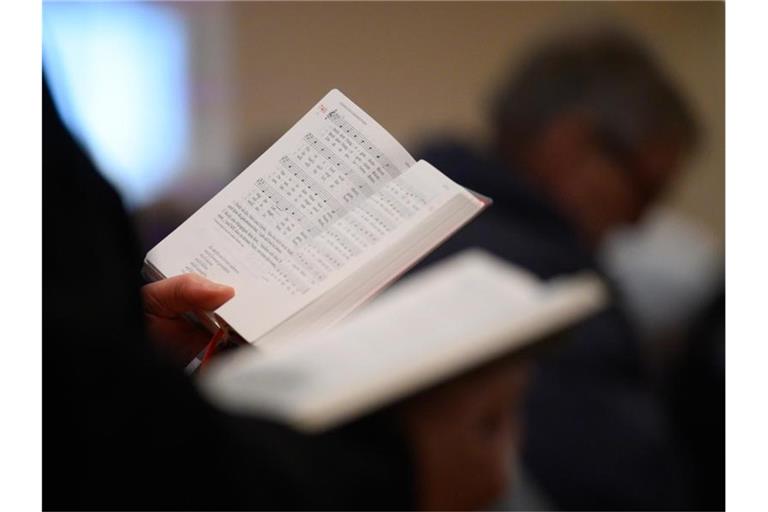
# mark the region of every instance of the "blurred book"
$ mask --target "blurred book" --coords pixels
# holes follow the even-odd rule
[[[515,353],[564,330],[598,310],[605,304],[607,295],[602,281],[593,274],[581,274],[542,281],[526,271],[479,250],[469,250],[406,278],[343,322],[323,332],[312,332],[260,349],[242,349],[224,355],[203,372],[198,381],[203,392],[213,403],[224,409],[271,418],[301,430],[316,431],[333,427],[490,362]]]
[[[338,90],[332,90],[263,154],[227,186],[148,253],[145,259],[145,275],[152,280],[192,272],[234,287],[237,295],[215,312],[218,322],[227,324],[238,339],[263,346],[308,331],[322,330],[341,320],[397,278],[478,213],[491,202],[459,186],[425,161],[417,161],[379,124]]]

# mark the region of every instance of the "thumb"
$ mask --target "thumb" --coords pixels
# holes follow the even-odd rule
[[[232,287],[216,283],[196,274],[184,274],[148,284],[142,287],[142,296],[146,313],[169,318],[175,317],[182,313],[195,310],[212,310],[217,308],[233,297],[235,292]]]

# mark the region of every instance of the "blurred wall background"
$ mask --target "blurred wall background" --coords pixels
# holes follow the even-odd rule
[[[179,159],[170,176],[150,199],[135,201],[139,211],[160,200],[171,222],[181,221],[254,159],[330,89],[338,87],[394,134],[408,149],[415,150],[421,141],[442,134],[453,134],[481,144],[487,135],[485,102],[498,82],[526,53],[533,44],[552,33],[585,25],[619,25],[639,37],[650,47],[690,99],[705,135],[684,173],[664,202],[672,209],[691,218],[710,232],[721,247],[724,243],[724,4],[719,2],[431,2],[409,3],[305,2],[155,3],[141,4],[141,9],[173,16],[183,27],[185,80],[176,86],[185,102],[185,158]],[[119,14],[125,4],[44,4],[44,14],[54,26],[58,21],[54,11],[99,9]],[[163,236],[169,226],[149,235],[150,240]],[[152,116],[166,115],[158,105]],[[119,63],[121,56],[119,51],[112,56]]]

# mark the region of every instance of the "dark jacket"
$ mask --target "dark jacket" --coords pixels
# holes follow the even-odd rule
[[[674,509],[686,506],[682,466],[667,412],[643,363],[639,344],[624,314],[614,301],[613,306],[578,326],[551,352],[539,358],[527,403],[523,449],[524,465],[558,506],[569,509]],[[580,242],[575,227],[525,181],[522,173],[455,143],[445,143],[427,148],[418,155],[464,186],[493,198],[494,204],[427,259],[428,264],[467,247],[481,247],[546,279],[583,270],[600,271],[590,250]]]
[[[308,437],[259,419],[227,416],[208,406],[198,395],[189,379],[154,352],[145,332],[139,294],[141,257],[129,222],[118,195],[95,170],[90,161],[63,126],[45,89],[43,99],[43,506],[52,509],[406,508],[413,504],[410,467],[404,443],[385,417],[368,419],[324,435]]]

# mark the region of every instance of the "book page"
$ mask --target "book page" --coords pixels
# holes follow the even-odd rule
[[[326,428],[392,400],[537,340],[598,309],[605,301],[604,287],[596,277],[587,275],[571,277],[557,282],[542,282],[526,272],[484,252],[468,251],[402,281],[344,323],[320,335],[311,333],[265,352],[245,349],[224,359],[201,378],[202,387],[214,402],[226,408],[278,418],[306,429]]]
[[[236,288],[236,296],[216,312],[248,340],[255,340],[349,275],[375,253],[406,233],[453,196],[468,193],[424,162],[416,163],[395,139],[339,91],[333,90],[246,170],[148,254],[147,260],[166,276],[194,272]]]
[[[259,340],[259,348],[265,349],[288,342],[308,330],[314,333],[319,333],[342,320],[374,297],[401,276],[434,247],[438,245],[480,212],[476,205],[465,196],[456,195],[426,220],[410,231],[407,236],[392,244],[369,261],[352,276],[324,294],[305,308]]]

